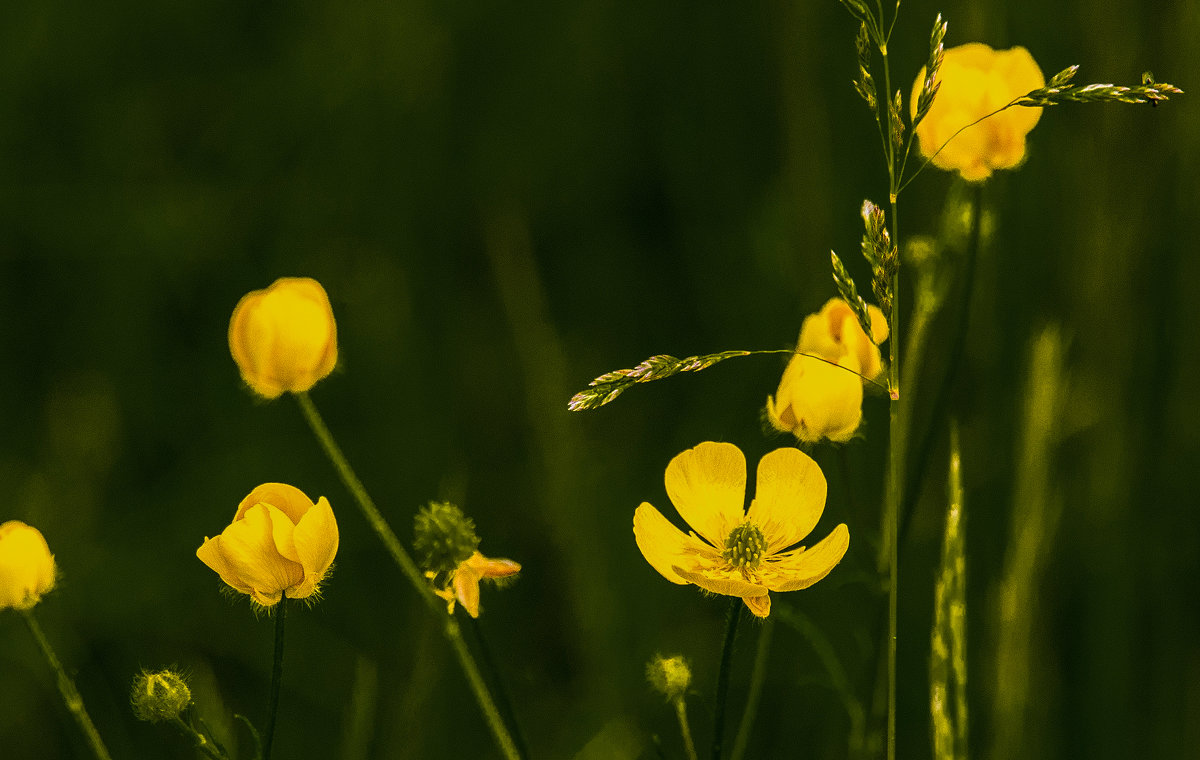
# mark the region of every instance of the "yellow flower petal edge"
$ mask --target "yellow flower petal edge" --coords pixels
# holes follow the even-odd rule
[[[764,456],[757,469],[756,497],[747,513],[744,509],[744,457],[735,445],[706,442],[675,457],[668,466],[667,483],[676,482],[676,490],[667,489],[678,510],[681,497],[688,505],[679,512],[699,534],[687,534],[675,527],[652,505],[644,502],[634,511],[633,526],[636,544],[648,563],[665,578],[675,584],[692,584],[711,593],[740,597],[755,616],[766,617],[770,612],[769,592],[805,589],[830,573],[848,550],[849,532],[843,523],[810,549],[796,545],[812,531],[823,512],[828,484],[816,462],[795,448],[780,448]],[[737,480],[735,465],[742,465],[742,489],[736,495],[736,514],[731,510],[730,483]],[[677,481],[686,474],[686,489]]]
[[[11,608],[22,610],[29,609],[36,605],[44,595],[54,588],[56,577],[56,565],[45,538],[38,529],[16,519],[0,524],[0,610]]]
[[[1013,107],[991,116],[955,135],[962,128],[1005,106],[1015,98],[1045,85],[1044,75],[1027,49],[1020,47],[999,51],[981,43],[970,43],[945,50],[939,76],[940,88],[929,111],[916,130],[920,151],[939,168],[959,172],[963,179],[974,182],[985,180],[996,170],[1015,168],[1025,159],[1026,137],[1039,120],[1042,109],[1038,107]],[[926,74],[922,68],[914,84],[911,102],[914,113]]]
[[[206,539],[195,554],[202,562],[216,572],[227,585],[239,592],[249,595],[255,603],[264,606],[274,606],[284,595],[292,599],[307,599],[319,591],[319,586],[330,570],[339,545],[338,528],[330,503],[322,496],[315,505],[301,490],[287,484],[267,483],[257,487],[239,504],[232,522],[218,536]]]
[[[285,392],[305,392],[332,371],[337,361],[337,337],[336,324],[328,296],[319,282],[310,278],[280,278],[264,290],[252,291],[241,298],[232,313],[228,335],[230,350],[243,379],[254,392],[267,399],[273,399]]]
[[[480,582],[486,580],[498,581],[510,578],[520,572],[522,566],[513,560],[500,558],[489,558],[477,551],[459,565],[452,573],[447,587],[435,589],[435,593],[448,602],[448,612],[453,613],[455,602],[461,603],[465,611],[473,618],[478,618],[480,614]]]

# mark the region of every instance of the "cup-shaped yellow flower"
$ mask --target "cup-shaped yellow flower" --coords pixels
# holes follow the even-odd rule
[[[513,576],[520,572],[522,566],[513,560],[488,558],[476,551],[459,565],[451,574],[447,587],[435,589],[435,593],[448,602],[448,612],[453,613],[455,601],[461,604],[472,618],[478,618],[480,613],[480,582],[484,580],[495,581]]]
[[[694,531],[684,534],[649,503],[642,503],[635,512],[633,526],[636,543],[649,564],[668,580],[679,585],[692,584],[713,593],[740,597],[755,616],[768,617],[771,608],[769,592],[785,592],[807,588],[822,579],[840,562],[849,545],[847,525],[839,524],[828,536],[808,549],[798,545],[818,523],[824,508],[827,486],[823,473],[812,459],[796,448],[780,448],[764,456],[758,465],[756,492],[749,509],[745,511],[746,462],[741,450],[731,443],[705,442],[674,457],[666,468],[665,481],[667,493],[674,507]]]
[[[331,567],[338,548],[339,538],[338,528],[329,502],[322,496],[315,505],[301,490],[287,484],[267,483],[257,487],[241,502],[231,524],[218,536],[206,539],[196,553],[198,558],[217,573],[226,584],[264,606],[273,606],[285,595],[290,599],[304,599],[314,594]]]
[[[239,301],[232,315],[229,328],[230,350],[244,380],[255,393],[268,399],[275,399],[284,392],[305,392],[332,371],[337,361],[336,324],[328,297],[321,284],[311,278],[280,278],[266,289],[250,292]]]
[[[1023,46],[999,51],[981,43],[969,43],[946,50],[939,72],[940,88],[925,118],[918,124],[916,132],[922,154],[933,157],[931,162],[939,168],[959,172],[966,181],[980,181],[989,177],[994,170],[1012,168],[1020,164],[1025,156],[1027,135],[1039,120],[1042,108],[1013,106],[954,135],[961,129],[1007,105],[1016,98],[1045,85],[1044,75],[1028,51]],[[925,76],[923,68],[915,81],[911,103],[914,116]]]
[[[39,530],[20,521],[13,520],[0,524],[0,609],[13,608],[20,610],[30,609],[38,603],[43,595],[49,592],[55,584],[56,572],[55,562],[44,537]]]
[[[766,410],[769,423],[778,430],[794,434],[801,441],[812,443],[825,439],[840,442],[848,441],[858,428],[862,417],[863,382],[877,377],[882,372],[882,361],[878,345],[888,338],[888,324],[881,311],[873,305],[868,306],[874,342],[865,334],[849,305],[839,297],[827,302],[820,312],[806,317],[798,341],[796,351],[786,367],[776,394],[768,397]]]

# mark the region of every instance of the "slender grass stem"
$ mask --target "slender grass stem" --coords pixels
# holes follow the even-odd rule
[[[483,669],[487,674],[492,686],[497,706],[503,718],[511,728],[512,738],[521,756],[528,759],[531,755],[501,677],[487,642],[479,619],[465,615],[474,636]]]
[[[747,701],[735,740],[730,760],[741,760],[744,756],[756,716],[764,685],[774,626],[774,618],[768,617],[764,622],[759,634]]]
[[[277,719],[279,695],[283,676],[283,658],[284,652],[286,615],[288,600],[285,593],[275,607],[275,623],[273,660],[271,681],[268,702],[267,717],[263,739],[263,760],[270,760],[273,744],[274,731]]]
[[[307,393],[294,394],[308,424],[366,518],[388,552],[434,615],[445,616],[444,603],[432,592],[418,568],[386,521],[351,467]],[[493,698],[462,636],[461,629],[451,616],[442,630],[449,642],[489,728],[506,760],[520,760],[522,756],[497,709]]]
[[[715,698],[714,725],[711,760],[720,760],[722,754],[724,734],[724,721],[734,642],[743,603],[740,597],[732,597],[724,640]]]
[[[57,685],[68,711],[74,716],[95,756],[99,760],[111,760],[111,757],[85,707],[81,696],[73,681],[66,672],[55,654],[31,610],[21,610],[22,616],[51,668],[56,673]]]
[[[686,702],[683,697],[679,697],[674,700],[677,718],[680,728],[681,736],[684,743],[686,753],[689,760],[699,760],[691,732],[687,714]]]
[[[176,724],[180,731],[193,740],[195,748],[213,760],[229,760],[223,749],[218,747],[201,732],[197,730],[186,722],[181,717],[177,716],[171,720]]]

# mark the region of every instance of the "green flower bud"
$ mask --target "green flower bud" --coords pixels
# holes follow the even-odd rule
[[[691,682],[691,671],[687,660],[681,656],[665,657],[657,654],[646,666],[646,677],[654,689],[664,694],[668,700],[674,701],[683,698]]]
[[[154,673],[143,671],[135,677],[131,694],[131,704],[136,717],[141,721],[160,722],[175,719],[191,704],[191,692],[183,676],[169,669]]]
[[[449,573],[474,554],[479,543],[474,524],[457,506],[447,502],[433,502],[420,510],[414,518],[414,548],[424,569],[433,574]]]

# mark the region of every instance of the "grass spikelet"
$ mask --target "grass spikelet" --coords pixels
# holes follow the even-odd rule
[[[930,699],[934,753],[935,760],[963,760],[967,757],[966,644],[965,545],[962,517],[964,505],[959,440],[957,423],[952,421],[950,451],[948,501],[940,565],[935,586],[934,621],[931,637],[930,680]]]
[[[1134,86],[1119,86],[1108,83],[1079,85],[1071,83],[1079,68],[1075,65],[1056,73],[1045,86],[1019,97],[1010,104],[1029,107],[1046,107],[1068,102],[1090,103],[1095,102],[1116,102],[1132,104],[1156,103],[1167,100],[1173,95],[1184,94],[1181,89],[1171,84],[1156,82],[1148,71],[1142,75],[1142,84]]]
[[[835,252],[831,251],[831,259],[833,271],[833,278],[840,295],[850,306],[868,339],[872,339],[871,323],[866,304],[859,294],[856,286],[841,260]]]
[[[871,64],[871,41],[867,24],[864,20],[861,24],[856,40],[856,50],[859,73],[858,78],[854,80],[854,85],[857,92],[865,101],[877,121],[879,120],[876,85],[870,72]]]
[[[651,356],[634,367],[605,373],[591,381],[588,388],[575,394],[568,403],[568,411],[580,411],[598,408],[612,401],[625,391],[637,384],[662,379],[683,372],[698,372],[726,359],[760,353],[778,353],[786,351],[754,351],[732,350],[711,354],[691,356],[681,359],[668,355]]]
[[[944,57],[944,46],[943,42],[948,26],[947,22],[943,21],[941,14],[937,14],[930,37],[930,54],[925,68],[926,74],[922,86],[922,90],[918,98],[917,110],[911,125],[914,130],[927,114],[940,88],[940,82],[938,78],[939,71]]]
[[[864,235],[861,242],[861,251],[872,270],[872,288],[881,309],[886,317],[890,319],[893,301],[892,280],[899,266],[898,250],[892,242],[886,223],[884,210],[868,200],[864,200],[861,212],[864,223]]]

